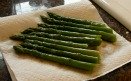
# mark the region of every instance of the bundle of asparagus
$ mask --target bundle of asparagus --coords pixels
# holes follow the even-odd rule
[[[19,35],[16,35],[9,37],[14,40],[22,41],[22,43],[20,45],[16,46],[13,47],[15,51],[19,54],[25,53],[28,54],[48,60],[60,63],[61,64],[62,64],[82,69],[91,71],[99,62],[100,64],[100,52],[95,49],[91,49],[94,48],[96,48],[101,44],[102,40],[113,43],[114,42],[116,41],[116,37],[113,33],[113,31],[111,28],[105,27],[107,26],[103,23],[96,22],[87,20],[82,20],[71,18],[64,17],[56,14],[55,13],[47,12],[49,16],[49,18],[42,16],[41,17],[43,23],[40,24],[39,23],[37,28],[29,28],[25,30]]]

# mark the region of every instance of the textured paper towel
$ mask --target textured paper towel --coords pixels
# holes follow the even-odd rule
[[[15,54],[14,50],[12,49],[13,45],[14,45],[18,44],[14,41],[8,39],[9,36],[16,34],[25,29],[29,27],[34,27],[40,22],[39,15],[47,15],[45,11],[40,10],[40,11],[29,13],[31,14],[19,15],[2,18],[0,21],[0,47],[1,49],[5,60],[12,77],[13,81],[79,81],[92,79],[103,75],[131,61],[131,52],[130,47],[131,49],[131,43],[127,41],[122,37],[117,34],[117,42],[113,44],[108,44],[110,43],[103,42],[100,48],[99,49],[101,52],[101,63],[95,68],[93,72],[90,72],[83,70],[76,69],[71,67],[62,65],[52,62],[44,60],[29,56]],[[59,14],[65,16],[76,17],[74,18],[89,19],[98,21],[102,21],[99,15],[94,7],[90,2],[86,1],[84,2],[80,2],[63,6],[61,6],[49,9],[49,11],[51,11]]]
[[[101,7],[105,10],[120,22],[128,29],[131,31],[131,19],[130,21],[131,13],[130,15],[131,11],[131,4],[130,6],[131,0],[92,0],[95,2]]]

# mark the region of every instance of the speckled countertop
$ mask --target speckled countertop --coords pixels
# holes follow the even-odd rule
[[[10,0],[0,0],[0,17],[7,16],[12,14],[12,1]]]
[[[111,27],[118,33],[122,36],[124,37],[129,41],[131,41],[131,32],[129,31],[121,24],[106,12],[93,2],[91,1],[97,9],[99,13],[105,22]],[[101,77],[94,80],[92,81],[131,81],[131,63],[129,63],[123,66],[124,67],[119,68],[114,71],[109,73],[104,76]],[[36,0],[13,0],[15,1],[11,0],[0,0],[0,17],[8,16],[13,14],[17,14],[16,13],[14,6],[17,3],[19,3],[27,1],[36,1]],[[0,81],[12,81],[10,77],[10,75],[8,71],[4,61],[0,53]],[[64,0],[37,0],[37,4],[42,3],[42,5],[43,5],[48,8],[50,7],[59,6],[57,5],[62,5],[64,4]],[[41,2],[45,1],[44,2],[44,3]],[[35,5],[38,6],[40,5]]]
[[[7,15],[12,15],[12,1],[10,0],[0,0],[0,17],[9,16]],[[4,61],[0,52],[0,81],[12,81],[10,77],[10,75],[8,71]]]

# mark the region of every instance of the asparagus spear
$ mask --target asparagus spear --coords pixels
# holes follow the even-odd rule
[[[99,59],[97,57],[89,56],[78,53],[73,53],[65,51],[57,50],[49,48],[42,46],[36,45],[38,44],[32,44],[28,42],[32,41],[33,43],[33,40],[27,40],[26,43],[22,43],[21,45],[26,48],[33,49],[35,49],[41,52],[46,53],[47,53],[59,56],[71,58],[76,60],[88,62],[93,63],[98,63]]]
[[[46,27],[51,28],[52,28],[60,30],[70,31],[82,33],[89,34],[97,35],[101,35],[102,37],[101,38],[106,41],[111,42],[115,42],[116,41],[116,37],[115,34],[108,33],[101,31],[92,30],[88,29],[79,28],[67,26],[63,26],[53,25],[42,24],[44,25],[40,24],[38,25],[41,26],[48,28]]]
[[[68,17],[61,16],[51,12],[47,12],[47,13],[51,19],[52,18],[53,18],[57,20],[62,20],[63,21],[76,23],[81,24],[88,25],[92,25],[100,27],[105,27],[105,24],[104,23],[96,22],[88,20],[77,19]]]
[[[99,46],[101,44],[102,40],[100,38],[96,38],[82,37],[75,37],[65,36],[58,34],[50,34],[42,32],[32,32],[31,35],[34,35],[47,38],[55,39],[67,41],[71,41],[77,43],[86,43],[91,46]]]
[[[37,28],[29,28],[21,32],[23,34],[30,34],[30,33],[35,31],[39,31],[39,30],[41,27]]]
[[[41,32],[43,33],[39,32],[38,33],[34,32],[36,33],[31,33],[31,35],[36,35],[37,36],[45,38],[58,39],[56,40],[69,41],[70,42],[71,41],[75,43],[78,43],[85,44],[85,43],[91,46],[99,46],[101,43],[101,39],[95,38],[97,39],[93,38],[81,37],[74,37],[64,36],[57,34],[51,34],[45,33]],[[11,39],[18,40],[23,40],[29,38],[31,38],[33,37],[30,37],[30,35],[24,35],[26,34],[22,35],[15,35],[10,37]],[[35,39],[37,40],[37,37],[34,38]]]
[[[36,40],[45,42],[57,44],[62,45],[73,47],[77,48],[81,48],[85,49],[89,46],[87,44],[83,44],[70,42],[68,41],[69,42],[65,41],[58,40],[46,38],[36,36],[24,35],[20,34],[22,35],[16,35],[9,37],[14,40],[19,40],[24,41],[26,39]]]
[[[76,53],[80,53],[85,55],[92,56],[100,58],[100,55],[98,51],[94,50],[87,49],[75,48],[67,46],[60,45],[51,43],[43,42],[35,40],[29,40],[31,41],[28,40],[29,43],[36,44],[40,46],[42,46],[53,49],[65,51]],[[26,40],[26,42],[27,42],[27,41]]]
[[[32,32],[43,32],[53,34],[59,34],[67,36],[80,37],[86,37],[97,38],[101,38],[101,35],[93,35],[81,33],[75,32],[66,31],[62,30],[59,30],[47,27],[40,27],[36,28],[29,28],[23,31],[22,34],[30,34]]]
[[[21,54],[19,53],[24,53],[29,54],[33,56],[39,57],[43,59],[56,62],[61,64],[66,65],[77,68],[85,70],[89,70],[89,71],[93,70],[93,69],[95,65],[96,64],[85,62],[74,60],[70,58],[62,57],[53,55],[40,52],[36,50],[31,49],[33,50],[26,48],[24,48],[20,46],[13,46],[14,50],[18,53]]]
[[[57,20],[51,18],[43,17],[42,15],[42,18],[43,22],[54,25],[54,24],[57,25],[63,25],[61,26],[65,25],[63,26],[69,26],[79,28],[89,29],[93,30],[102,31],[110,33],[113,33],[113,30],[111,28],[103,27],[94,26],[88,25],[78,24],[70,22],[63,21]]]

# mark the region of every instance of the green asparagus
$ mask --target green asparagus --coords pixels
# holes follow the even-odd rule
[[[88,37],[97,38],[101,38],[101,35],[93,35],[81,33],[75,32],[66,31],[62,30],[59,30],[51,28],[47,27],[49,28],[45,27],[39,27],[37,28],[30,28],[23,31],[22,34],[30,34],[32,32],[43,32],[51,34],[60,34],[66,36],[80,37]]]
[[[111,42],[115,42],[116,41],[116,37],[115,34],[108,33],[101,31],[92,30],[88,29],[78,28],[68,26],[64,26],[52,25],[43,24],[45,25],[40,24],[42,25],[39,24],[39,26],[42,26],[48,28],[46,27],[60,30],[70,31],[82,33],[89,34],[98,35],[102,35],[102,37],[101,38],[106,41]]]
[[[87,44],[83,44],[70,42],[68,41],[69,42],[65,41],[58,40],[46,38],[35,36],[28,35],[24,35],[20,34],[22,35],[15,35],[10,37],[11,39],[16,40],[24,41],[26,39],[36,40],[45,42],[57,44],[62,45],[68,46],[72,47],[79,48],[87,49],[88,47],[88,45]]]
[[[86,55],[97,57],[99,58],[100,57],[100,53],[98,51],[94,50],[87,49],[75,48],[67,46],[60,45],[51,43],[43,42],[35,40],[31,41],[32,40],[28,41],[29,43],[36,44],[40,46],[42,46],[53,49],[65,51],[76,53],[80,53]],[[27,42],[27,41],[26,40],[26,42]]]
[[[41,28],[40,27],[38,28],[29,28],[21,32],[23,34],[28,34],[32,32],[37,31]]]
[[[43,59],[52,61],[62,64],[70,66],[81,69],[85,70],[89,70],[89,71],[93,70],[93,69],[95,65],[96,64],[85,62],[74,60],[70,58],[62,57],[53,55],[40,52],[36,50],[24,48],[20,46],[13,46],[13,48],[14,48],[16,52],[20,54],[21,53],[30,54],[30,55],[39,57]]]
[[[48,48],[43,46],[40,46],[36,44],[27,43],[31,41],[32,42],[35,40],[26,40],[26,43],[22,43],[21,45],[26,48],[35,49],[41,52],[46,53],[47,53],[59,56],[71,58],[76,60],[88,62],[93,63],[98,63],[99,61],[99,59],[97,57],[89,56],[78,53],[73,53],[65,51],[57,50]]]
[[[99,38],[95,39],[95,38],[87,38],[87,37],[68,37],[68,36],[63,36],[58,34],[53,34],[52,35],[47,33],[43,33],[44,32],[40,33],[39,31],[38,33],[31,33],[32,35],[36,35],[36,36],[44,37],[44,38],[51,38],[52,39],[62,40],[62,41],[69,41],[69,42],[71,41],[75,43],[81,43],[81,44],[85,44],[85,43],[91,46],[99,46],[101,44],[101,39],[98,39]],[[14,40],[24,40],[28,38],[32,38],[32,36],[29,35],[26,35],[26,34],[23,35],[22,33],[21,35],[15,35],[10,37],[11,39],[14,39]],[[37,39],[37,38],[33,37],[33,39]],[[39,38],[38,39],[39,39]]]
[[[55,18],[53,19],[60,20],[70,22],[81,24],[90,25],[92,25],[100,27],[105,27],[105,24],[104,23],[96,22],[88,20],[77,19],[68,17],[61,16],[51,12],[47,12],[50,18]]]
[[[63,21],[57,20],[51,19],[53,18],[42,17],[43,22],[45,22],[45,23],[54,25],[55,24],[56,25],[67,26],[79,28],[89,29],[93,30],[102,31],[110,33],[113,33],[113,30],[110,28],[104,27],[100,27],[88,25],[78,24],[70,22]]]
[[[54,39],[66,41],[71,41],[77,43],[83,43],[81,44],[85,43],[89,45],[90,46],[99,46],[101,44],[102,40],[100,38],[96,38],[82,37],[75,37],[65,36],[58,34],[50,34],[42,32],[33,32],[29,35],[35,35],[41,37]]]

